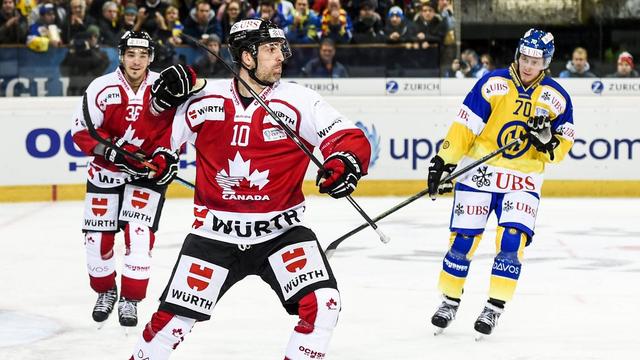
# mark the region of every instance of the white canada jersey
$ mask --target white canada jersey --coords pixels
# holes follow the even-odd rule
[[[237,244],[255,244],[274,238],[292,227],[302,225],[305,204],[301,186],[310,160],[255,100],[246,109],[238,97],[235,80],[213,80],[176,110],[170,135],[157,144],[177,149],[186,141],[192,142],[196,149],[196,187],[194,199],[194,220],[192,233],[214,239]],[[337,151],[349,151],[358,158],[365,174],[369,162],[370,146],[363,132],[319,96],[316,92],[296,84],[283,82],[264,89],[260,96],[288,127],[296,132],[310,151],[318,145],[325,157]]]
[[[119,67],[113,72],[102,76],[92,81],[86,91],[88,108],[91,120],[100,136],[104,138],[119,137],[134,145],[141,146],[153,127],[138,120],[145,104],[150,100],[150,87],[160,74],[149,71],[136,93],[129,85]],[[131,176],[118,170],[115,166],[100,156],[95,156],[88,168],[88,178],[90,182],[100,187],[115,187],[131,180]],[[72,133],[74,142],[86,155],[93,156],[93,150],[98,142],[90,136],[84,120],[82,100],[73,115]]]

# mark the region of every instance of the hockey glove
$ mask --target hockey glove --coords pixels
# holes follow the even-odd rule
[[[547,153],[548,152],[552,161],[554,160],[554,155],[553,150],[559,145],[559,140],[551,133],[551,119],[547,116],[536,116],[528,118],[527,124],[528,128],[527,137],[536,150],[543,153]]]
[[[177,176],[179,157],[177,153],[168,149],[163,147],[159,147],[154,152],[151,160],[151,164],[155,165],[157,169],[150,171],[149,176],[150,179],[154,179],[158,185],[165,185],[169,183]]]
[[[334,198],[341,198],[351,194],[355,190],[358,181],[362,175],[360,164],[358,160],[353,154],[346,152],[336,152],[327,157],[323,165],[323,168],[318,170],[316,180],[316,184],[319,188],[320,193],[327,193]]]
[[[152,103],[152,108],[156,113],[160,113],[170,108],[177,107],[186,101],[194,93],[191,91],[196,81],[196,72],[189,66],[185,66],[178,64],[165,69],[151,87]]]
[[[442,180],[453,172],[457,165],[455,164],[445,164],[443,159],[437,155],[431,159],[431,163],[428,170],[428,178],[427,182],[429,195],[432,200],[435,200],[437,195],[441,195],[453,191],[453,185],[452,181],[441,182]]]
[[[113,145],[112,147],[105,147],[104,154],[104,158],[115,165],[121,171],[131,175],[143,177],[149,175],[149,169],[142,164],[142,161],[145,160],[146,154],[137,146],[132,144],[121,138],[116,137],[112,139]],[[136,160],[128,156],[118,153],[113,147],[119,147],[120,148],[136,155],[140,160]]]

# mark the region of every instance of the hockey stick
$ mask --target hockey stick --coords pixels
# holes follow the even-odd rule
[[[443,182],[448,182],[464,174],[482,164],[493,158],[515,145],[521,144],[524,140],[517,138],[512,141],[459,170],[452,173],[440,181]],[[429,192],[428,187],[374,218],[373,221],[379,221],[425,195]],[[338,246],[345,240],[368,226],[368,224],[362,224],[329,244],[325,251],[326,256],[330,258],[333,254]]]
[[[196,46],[206,51],[217,58],[250,93],[251,95],[259,104],[278,124],[294,142],[311,160],[320,170],[324,166],[302,142],[297,134],[288,126],[277,115],[249,85],[246,81],[241,78],[236,70],[235,70],[228,64],[220,56],[209,49],[203,44],[196,39],[183,33],[182,32],[181,37],[192,43]],[[375,223],[355,201],[349,194],[345,197],[365,220],[368,226],[371,226],[376,232],[383,243],[388,243],[391,239],[381,231]]]
[[[85,92],[83,96],[83,102],[82,106],[83,114],[86,126],[91,137],[103,145],[111,149],[124,156],[134,159],[138,161],[151,170],[157,171],[157,167],[144,159],[134,154],[115,145],[109,141],[101,137],[98,133],[92,121],[88,106],[87,94]],[[174,179],[190,189],[196,188],[193,184],[177,176]]]

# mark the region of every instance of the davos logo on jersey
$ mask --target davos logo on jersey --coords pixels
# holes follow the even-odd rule
[[[527,126],[525,122],[516,120],[507,123],[504,125],[498,134],[497,139],[497,144],[499,148],[518,138],[526,132]],[[507,159],[513,159],[521,156],[532,146],[528,140],[521,144],[516,144],[503,152],[502,156]]]
[[[251,173],[251,159],[245,161],[241,156],[240,152],[236,152],[234,159],[228,161],[229,168],[220,170],[216,176],[215,180],[222,189],[222,198],[226,200],[251,201],[262,201],[271,200],[267,194],[258,194],[254,188],[257,187],[257,191],[261,191],[269,182],[269,170],[260,171],[256,168]]]
[[[355,124],[358,128],[362,130],[367,138],[371,147],[371,156],[369,166],[371,168],[373,168],[377,160],[378,160],[381,148],[380,146],[381,138],[376,129],[375,125],[371,124],[371,131],[362,121],[357,121]]]

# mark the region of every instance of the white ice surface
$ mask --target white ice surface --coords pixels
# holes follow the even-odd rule
[[[435,200],[420,199],[381,222],[380,228],[393,239],[387,245],[381,244],[376,233],[368,228],[342,243],[331,262],[342,295],[343,309],[331,343],[328,359],[356,360],[399,359],[523,360],[528,359],[639,359],[640,351],[640,199],[542,199],[534,242],[527,250],[515,299],[508,306],[494,334],[478,343],[474,341],[473,323],[485,303],[494,248],[495,220],[492,216],[470,271],[458,317],[444,334],[434,338],[429,319],[440,300],[436,285],[443,255],[447,247],[450,198]],[[140,323],[126,338],[113,313],[103,330],[97,330],[90,314],[96,295],[89,289],[81,228],[82,202],[0,204],[0,360],[66,359],[128,359],[134,343],[157,306],[156,299],[164,286],[190,224],[191,205],[189,200],[168,200],[156,241],[148,299],[139,305]],[[211,321],[198,324],[174,353],[171,359],[282,359],[285,346],[296,319],[287,315],[268,286],[253,276],[233,287],[218,304]],[[325,245],[363,222],[347,201],[313,196],[308,199],[307,223]],[[399,198],[355,198],[372,217],[403,200]],[[116,249],[121,256],[124,242],[119,234]]]

